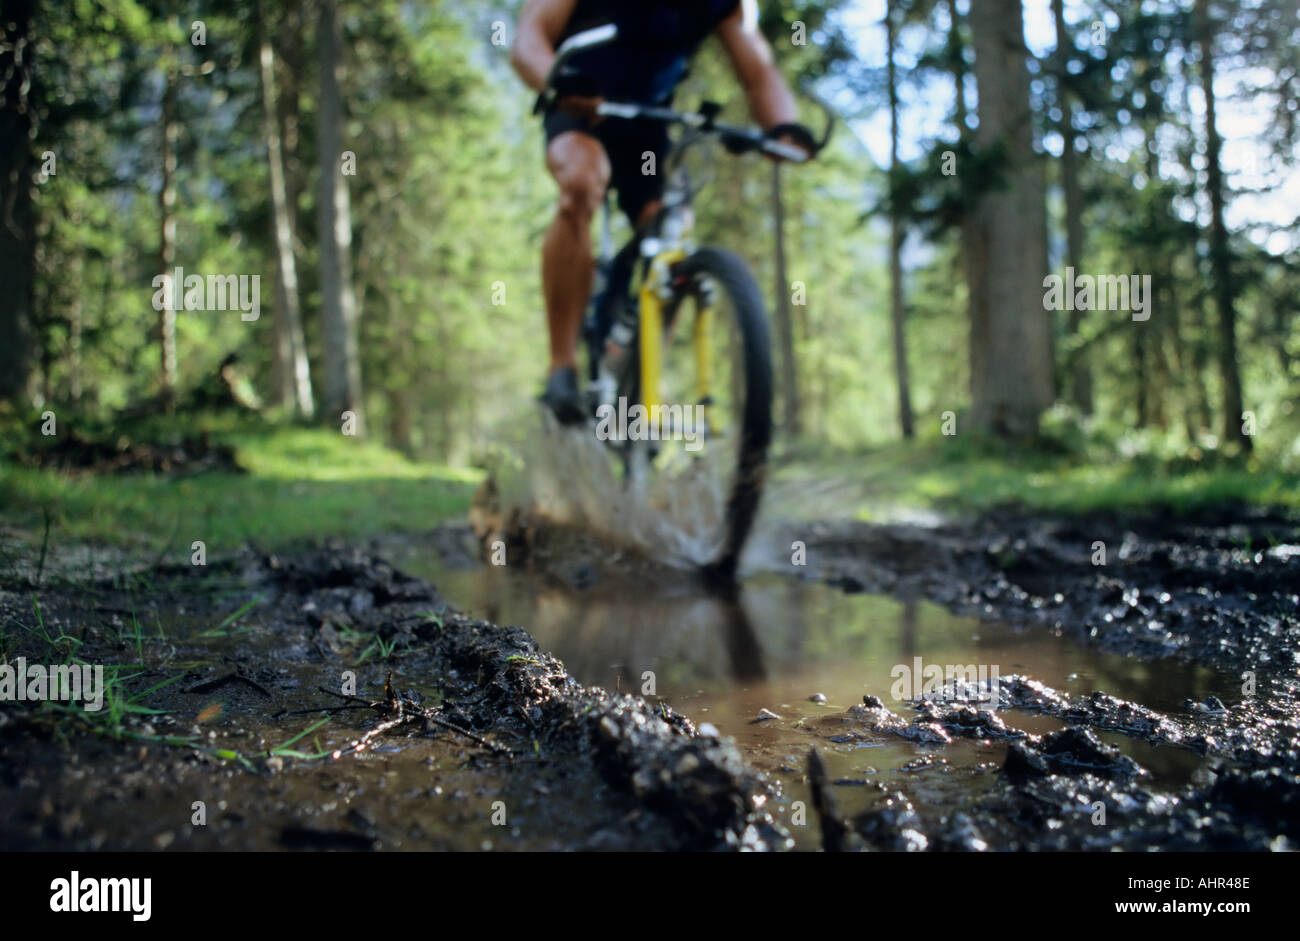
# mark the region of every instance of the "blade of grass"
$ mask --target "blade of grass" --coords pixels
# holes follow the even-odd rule
[[[289,753],[285,750],[307,735],[315,731],[331,720],[328,716],[315,723],[275,748],[271,750],[271,754],[276,755],[285,755]],[[293,757],[302,757],[299,755],[290,755]]]
[[[133,696],[125,701],[129,704],[134,703],[140,699],[159,689],[176,682],[183,678],[184,674],[179,674],[171,678],[165,680]]]
[[[233,622],[246,613],[263,600],[264,596],[259,595],[246,603],[229,615],[213,628],[203,632],[200,636],[205,636],[220,633]]]

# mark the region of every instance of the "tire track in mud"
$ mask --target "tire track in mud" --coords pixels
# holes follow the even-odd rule
[[[88,628],[105,609],[134,613],[147,597],[149,622],[167,623],[170,653],[139,674],[128,691],[135,694],[173,673],[172,682],[146,700],[157,715],[126,715],[116,740],[28,707],[0,711],[0,806],[0,837],[7,845],[46,849],[145,849],[175,842],[174,826],[151,845],[149,835],[164,824],[156,808],[188,793],[222,798],[239,827],[254,827],[256,835],[234,833],[238,847],[381,849],[393,844],[421,848],[390,805],[428,800],[439,783],[462,795],[441,811],[503,848],[682,851],[786,849],[789,836],[765,808],[772,792],[729,742],[698,732],[692,722],[663,704],[579,684],[522,629],[477,620],[447,608],[432,583],[402,573],[371,553],[333,543],[325,548],[280,554],[246,551],[204,567],[158,566],[90,585],[50,584],[38,591],[45,625],[56,632],[81,624],[79,655],[90,661],[118,662],[124,647],[117,632]],[[403,654],[392,665],[402,684],[432,695],[445,725],[425,730],[447,743],[426,762],[410,752],[411,730],[374,740],[366,755],[315,759],[253,751],[254,742],[284,740],[309,719],[287,726],[278,719],[290,712],[320,715],[340,706],[314,689],[334,685],[345,668],[374,683],[377,666],[359,669],[336,652],[343,636],[369,638]],[[139,748],[130,737],[154,731],[172,736],[195,731],[230,738],[201,752],[185,746]],[[199,650],[193,638],[246,598],[259,602],[229,633]],[[32,605],[25,593],[0,591],[0,616],[18,620]],[[510,828],[493,832],[486,813],[493,796],[508,805]],[[346,814],[293,804],[294,797],[336,806],[338,793],[353,795]],[[207,725],[195,725],[194,712],[218,694],[225,705]],[[193,846],[221,850],[221,842],[207,830]],[[232,668],[252,684],[221,683]],[[23,632],[19,644],[38,644],[38,632]],[[382,789],[391,774],[402,794]],[[221,599],[205,594],[205,586],[219,585]],[[130,782],[128,802],[116,782]],[[113,827],[102,816],[112,806]]]
[[[364,612],[359,625],[391,640],[409,634],[422,654],[420,666],[443,691],[445,713],[479,734],[490,733],[524,759],[508,760],[511,777],[531,778],[545,787],[575,787],[573,778],[592,777],[605,787],[586,786],[604,807],[591,807],[593,822],[603,822],[586,848],[696,850],[781,848],[789,841],[784,831],[763,808],[769,795],[763,781],[747,767],[734,747],[715,736],[700,735],[691,721],[665,705],[652,705],[640,698],[581,686],[523,630],[452,614],[435,621],[424,615],[438,594],[430,583],[402,574],[369,553],[325,551],[296,556],[272,565],[260,560],[245,574],[248,581],[282,591],[275,604],[290,612],[314,601],[318,610],[330,599]]]

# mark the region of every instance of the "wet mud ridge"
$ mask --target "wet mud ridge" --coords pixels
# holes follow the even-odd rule
[[[942,762],[943,748],[960,739],[1007,742],[1005,757],[985,792],[952,814],[919,814],[906,792],[881,786],[877,807],[822,827],[829,849],[1295,850],[1300,842],[1300,683],[1300,526],[1288,517],[1248,513],[1190,522],[1160,517],[1090,517],[1085,520],[998,517],[939,527],[822,524],[807,542],[811,575],[850,592],[878,592],[937,601],[957,612],[1022,624],[1025,630],[1049,629],[1100,649],[1145,661],[1177,660],[1215,669],[1241,694],[1227,703],[1217,697],[1185,701],[1175,716],[1105,693],[1069,696],[1024,676],[1003,676],[982,687],[957,682],[904,705],[905,718],[871,695],[844,715],[820,720],[817,733],[829,746],[891,736],[928,748],[915,767]],[[1202,757],[1189,785],[1179,788],[1156,785],[1147,769],[1105,739],[1117,736]],[[1015,728],[1015,715],[1050,717],[1065,727],[1040,736]],[[808,761],[814,789],[825,789],[816,779],[819,761]]]
[[[580,788],[596,790],[606,806],[589,815],[589,823],[598,825],[586,845],[590,848],[702,849],[765,848],[784,843],[784,835],[762,809],[766,797],[760,781],[745,766],[737,750],[714,737],[699,735],[690,721],[664,705],[651,706],[644,699],[581,686],[521,628],[499,626],[451,612],[431,619],[427,612],[439,599],[432,584],[399,573],[382,561],[359,551],[344,555],[322,552],[254,566],[246,577],[281,592],[276,604],[286,614],[307,608],[319,619],[340,608],[350,611],[358,629],[370,629],[390,642],[405,641],[423,652],[429,680],[441,689],[443,716],[509,751],[492,753],[511,775],[534,780],[544,794],[574,778],[592,778]]]
[[[402,574],[369,553],[332,547],[286,556],[251,554],[203,569],[165,568],[72,591],[43,589],[39,629],[9,629],[8,636],[31,661],[56,651],[38,649],[49,638],[72,637],[81,661],[143,659],[122,694],[123,700],[165,683],[134,702],[158,712],[124,715],[119,725],[7,702],[0,717],[0,841],[8,848],[516,848],[694,850],[784,848],[789,838],[764,810],[768,790],[731,744],[697,733],[691,722],[662,704],[581,686],[522,629],[477,621],[447,608],[431,583]],[[0,604],[11,625],[34,621],[29,593],[4,592]],[[191,797],[211,798],[220,826],[187,827]],[[257,604],[221,627],[229,636],[212,645],[212,625],[225,608],[246,598]],[[271,747],[319,716],[336,717],[290,749]],[[124,630],[86,628],[111,611],[131,612]],[[387,653],[387,664],[357,656],[356,637]],[[356,694],[333,692],[348,669],[356,672]],[[131,625],[156,621],[161,627],[143,642]],[[392,722],[399,707],[414,721]],[[210,597],[214,581],[227,590]]]
[[[1000,515],[937,527],[823,523],[790,532],[807,541],[809,574],[849,591],[929,598],[962,613],[1046,626],[1106,650],[1147,660],[1170,658],[1233,670],[1291,671],[1300,665],[1300,523],[1291,518],[1253,510],[1218,519],[1204,516],[1193,522],[1170,517],[1094,515],[1078,519]]]
[[[831,808],[832,823],[822,822],[828,849],[927,850],[1295,850],[1300,843],[1300,753],[1297,749],[1300,712],[1293,703],[1243,704],[1235,709],[1189,702],[1189,717],[1181,721],[1103,693],[1073,698],[1020,675],[998,678],[993,708],[969,704],[990,702],[990,686],[955,683],[908,704],[912,716],[904,718],[870,694],[843,716],[827,717],[818,724],[827,742],[840,745],[889,734],[933,749],[912,764],[917,770],[941,760],[941,747],[960,739],[1007,742],[1008,749],[989,787],[962,810],[949,814],[918,814],[905,790],[882,787],[878,806],[849,820]],[[1175,790],[1153,784],[1148,770],[1098,734],[1118,733],[1164,747],[1185,748],[1209,758],[1186,787]],[[1017,728],[1005,718],[1016,713],[1050,715],[1069,724],[1063,729],[1038,736]],[[828,782],[817,780],[819,762],[815,747],[808,762],[815,793],[825,793]]]

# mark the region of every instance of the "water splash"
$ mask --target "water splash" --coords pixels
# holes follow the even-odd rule
[[[494,470],[503,513],[516,508],[527,518],[578,527],[609,545],[630,549],[670,565],[686,568],[698,567],[714,559],[721,547],[726,498],[722,475],[711,473],[706,461],[683,461],[630,482],[625,478],[620,457],[587,428],[564,428],[543,412],[541,419],[524,422],[520,440],[506,452]]]

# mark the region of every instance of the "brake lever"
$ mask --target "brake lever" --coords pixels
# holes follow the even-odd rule
[[[640,112],[640,108],[635,105],[617,102],[602,101],[595,109],[595,113],[601,117],[612,117],[630,119],[636,118]]]
[[[816,104],[826,117],[826,123],[824,131],[820,139],[816,141],[815,153],[820,153],[827,145],[832,135],[837,116],[835,111],[820,95],[813,91],[809,84],[805,82],[799,85],[800,93]]]
[[[767,153],[778,156],[795,163],[807,162],[812,156],[803,149],[777,140],[764,140],[760,145],[762,150]],[[816,149],[820,150],[820,146]]]

